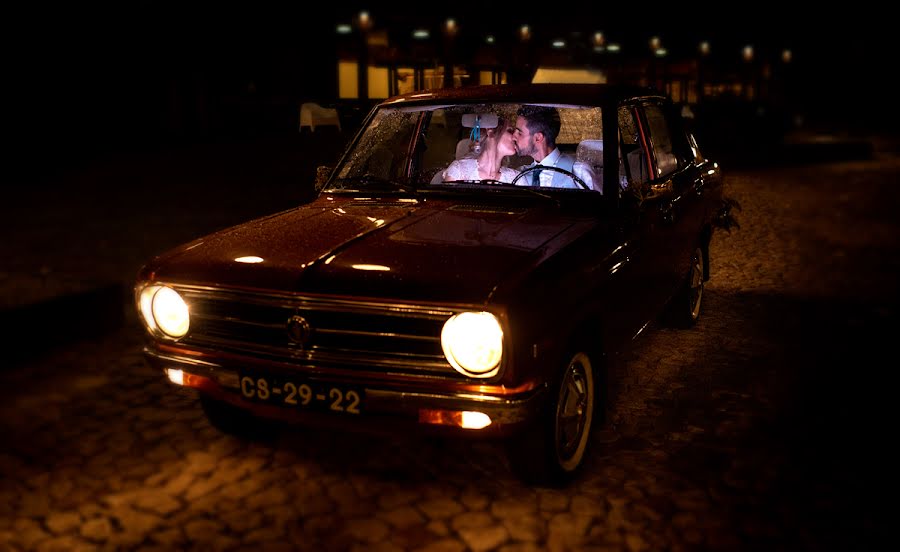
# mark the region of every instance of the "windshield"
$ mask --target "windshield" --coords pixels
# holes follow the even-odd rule
[[[379,108],[336,170],[328,187],[332,190],[354,190],[403,191],[433,189],[469,189],[490,186],[499,187],[564,188],[586,192],[598,192],[602,187],[602,145],[601,108],[592,106],[546,105],[496,103],[486,104],[402,106]]]

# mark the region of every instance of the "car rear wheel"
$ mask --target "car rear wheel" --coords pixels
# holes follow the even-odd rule
[[[595,370],[587,353],[580,351],[571,356],[563,373],[551,391],[549,400],[540,421],[509,443],[509,457],[512,468],[521,478],[531,483],[557,485],[567,483],[582,465],[587,452],[591,431],[597,410]]]
[[[704,264],[704,250],[698,245],[692,254],[690,270],[688,276],[681,289],[675,297],[669,307],[668,318],[671,325],[678,327],[685,328],[693,326],[700,318],[705,279]]]

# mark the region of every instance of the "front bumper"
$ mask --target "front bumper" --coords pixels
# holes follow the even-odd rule
[[[478,437],[504,437],[517,433],[535,420],[542,408],[546,393],[546,385],[530,384],[514,389],[498,386],[472,385],[441,381],[427,387],[420,382],[408,382],[370,378],[349,380],[319,375],[304,375],[308,380],[350,384],[365,389],[365,412],[360,415],[337,414],[265,404],[245,400],[241,394],[237,368],[231,363],[207,357],[200,358],[174,352],[162,351],[148,345],[144,350],[145,356],[150,365],[166,373],[170,370],[181,370],[183,386],[195,388],[207,395],[238,407],[260,417],[319,426],[382,431],[414,426],[424,431]],[[481,429],[467,429],[453,424],[451,413],[480,412],[490,417],[491,424]]]

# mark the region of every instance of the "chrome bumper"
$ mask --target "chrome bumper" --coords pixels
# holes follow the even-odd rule
[[[505,396],[467,392],[449,392],[400,387],[394,382],[361,383],[351,382],[365,390],[366,404],[366,416],[385,416],[418,421],[422,410],[477,411],[489,415],[492,425],[478,432],[493,433],[506,433],[535,419],[542,406],[547,386],[542,385],[518,394]],[[236,368],[215,362],[161,352],[149,347],[144,347],[145,356],[150,365],[164,372],[172,368],[203,379],[204,384],[188,385],[249,410],[260,413],[255,404],[241,398],[238,374]]]

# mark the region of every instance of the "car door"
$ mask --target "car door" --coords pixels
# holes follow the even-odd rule
[[[655,315],[666,296],[672,270],[668,268],[668,235],[664,230],[663,214],[656,199],[643,200],[644,191],[653,180],[655,162],[639,101],[618,106],[617,112],[620,174],[627,182],[618,206],[618,229],[621,245],[616,251],[618,275],[616,290],[604,298],[609,310],[617,322],[608,331],[612,334],[608,337],[617,342],[625,342],[636,336]]]
[[[675,291],[688,271],[693,250],[698,242],[700,220],[702,216],[701,208],[697,193],[702,187],[698,168],[684,157],[686,144],[682,144],[684,133],[675,129],[667,103],[661,100],[644,101],[640,107],[640,121],[648,142],[651,159],[649,180],[644,183],[642,208],[647,217],[653,220],[653,227],[647,230],[653,234],[652,242],[656,247],[654,255],[658,262],[656,277],[663,299],[667,300]]]

